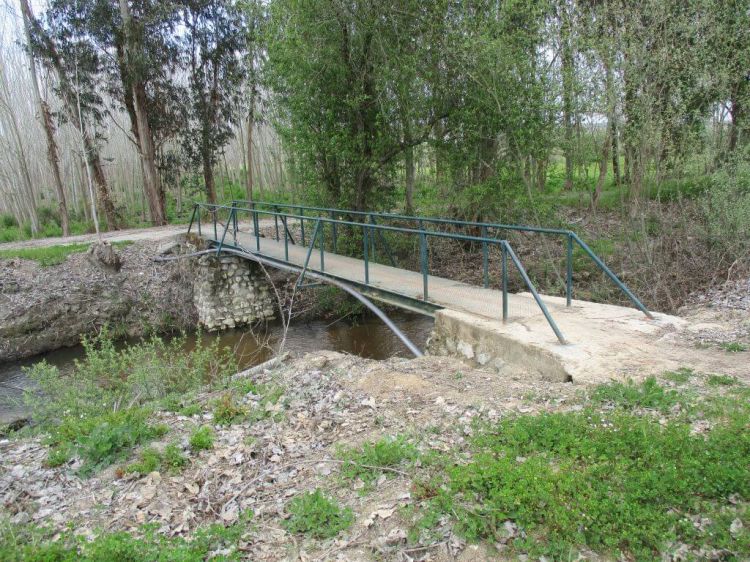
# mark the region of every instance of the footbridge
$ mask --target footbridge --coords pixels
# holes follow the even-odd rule
[[[309,288],[328,282],[392,305],[436,317],[436,328],[431,347],[441,352],[458,354],[484,365],[522,358],[539,370],[552,371],[555,378],[568,377],[589,365],[596,355],[638,355],[638,349],[679,320],[651,312],[585,242],[571,230],[349,210],[257,201],[234,201],[228,205],[195,204],[187,233],[202,237],[219,254],[230,252],[299,273],[298,288]],[[577,268],[597,271],[631,303],[630,307],[606,305],[575,299]],[[558,290],[558,295],[541,295],[514,246],[533,237],[540,240],[533,253],[535,273],[542,271]]]

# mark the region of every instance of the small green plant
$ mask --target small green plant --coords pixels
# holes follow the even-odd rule
[[[230,392],[225,392],[214,404],[214,409],[213,414],[215,422],[220,425],[230,425],[243,419],[247,416],[247,411],[242,407],[236,404],[233,394]]]
[[[721,348],[728,352],[732,353],[743,352],[748,351],[748,346],[742,343],[738,342],[730,342],[721,344]]]
[[[591,395],[591,401],[595,404],[609,403],[618,408],[629,410],[640,408],[658,410],[664,413],[680,402],[680,396],[675,390],[668,390],[657,383],[656,378],[651,376],[638,385],[629,379],[626,383],[616,382],[598,386]]]
[[[160,469],[162,462],[162,456],[156,449],[148,448],[141,452],[139,461],[131,464],[126,467],[125,471],[129,473],[149,474]]]
[[[713,374],[708,376],[707,380],[707,384],[711,386],[730,386],[736,384],[737,380],[734,376]]]
[[[688,368],[680,368],[675,371],[669,371],[664,374],[664,378],[668,380],[677,384],[683,384],[687,383],[694,374],[695,374],[693,370]]]
[[[71,447],[67,444],[63,444],[49,450],[46,461],[46,465],[52,468],[55,468],[63,465],[70,461],[71,457]]]
[[[170,443],[165,447],[163,455],[162,463],[170,472],[178,472],[188,464],[188,460],[177,443]]]
[[[192,433],[189,439],[189,444],[192,450],[196,452],[213,448],[214,442],[214,431],[208,426],[201,426]]]
[[[371,484],[382,473],[390,474],[394,473],[390,469],[406,461],[414,460],[417,456],[416,446],[407,442],[406,438],[402,436],[397,437],[386,437],[376,442],[365,443],[360,448],[341,448],[338,452],[338,457],[342,460],[341,473],[342,477],[349,480],[359,478],[367,484]]]
[[[290,516],[281,524],[291,533],[305,534],[320,539],[332,538],[350,527],[354,519],[351,508],[342,508],[334,501],[324,496],[321,490],[317,489],[312,492],[308,492],[296,497],[290,501],[286,508]]]

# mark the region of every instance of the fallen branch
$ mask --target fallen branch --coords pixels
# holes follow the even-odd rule
[[[258,365],[232,375],[231,380],[235,380],[249,377],[276,366],[283,362],[290,356],[290,352],[286,352]]]

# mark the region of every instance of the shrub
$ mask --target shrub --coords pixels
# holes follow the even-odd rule
[[[243,408],[235,403],[234,397],[230,392],[226,392],[222,396],[214,405],[214,410],[213,414],[215,423],[222,425],[230,425],[242,419],[247,415],[247,411]]]
[[[214,431],[208,426],[202,426],[191,434],[189,441],[190,446],[193,451],[198,452],[196,451],[207,450],[213,448],[214,442]]]
[[[305,493],[292,499],[286,507],[290,517],[283,521],[283,526],[291,533],[306,534],[319,539],[331,538],[350,527],[354,519],[351,508],[343,509],[334,501],[324,496],[320,489],[314,491]]]

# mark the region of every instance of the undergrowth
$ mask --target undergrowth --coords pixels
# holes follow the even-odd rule
[[[90,244],[71,244],[69,245],[63,245],[5,250],[0,250],[0,258],[18,258],[37,261],[41,266],[46,267],[60,264],[64,262],[70,254],[83,253],[89,249]],[[113,242],[114,247],[120,247],[128,245],[132,243],[131,241]]]
[[[340,448],[337,456],[343,461],[340,472],[342,477],[349,480],[361,479],[365,484],[370,485],[382,474],[390,475],[394,473],[390,469],[410,460],[414,460],[417,456],[417,450],[415,446],[407,441],[403,435],[395,437],[385,437],[375,442],[364,443],[361,447],[349,448]]]
[[[341,508],[335,501],[324,496],[320,489],[314,490],[316,491],[304,493],[292,499],[287,506],[290,517],[283,521],[284,528],[291,533],[305,534],[315,538],[322,539],[331,538],[350,527],[354,520],[353,511],[349,508]]]
[[[750,533],[747,529],[750,491],[750,401],[746,388],[698,400],[692,394],[668,390],[651,377],[642,383],[615,383],[599,386],[592,394],[590,404],[581,411],[523,416],[479,427],[465,452],[459,455],[435,455],[432,472],[417,491],[427,502],[415,527],[424,530],[432,528],[441,517],[450,516],[458,532],[469,539],[497,541],[505,535],[511,552],[562,559],[575,558],[584,548],[623,559],[651,560],[683,543],[698,550],[721,552],[724,559],[746,559],[750,552]],[[692,422],[696,417],[709,417],[713,427],[704,434],[693,432]],[[678,404],[687,408],[692,415],[666,415]],[[520,532],[507,537],[508,522],[518,526]],[[679,378],[690,376],[687,371],[681,371]]]

